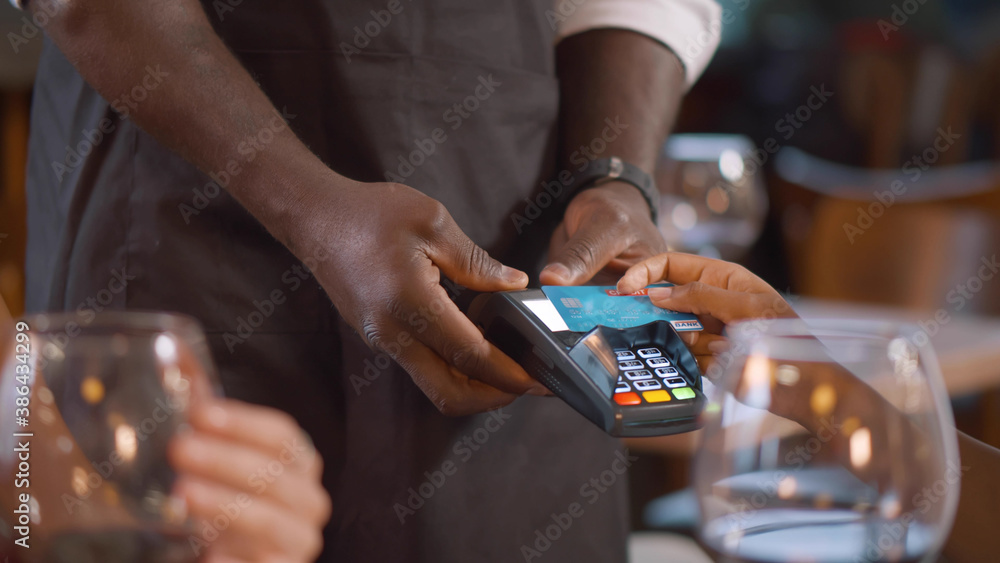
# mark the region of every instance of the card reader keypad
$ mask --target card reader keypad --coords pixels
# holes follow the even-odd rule
[[[624,372],[625,378],[630,381],[643,380],[651,379],[653,377],[652,373],[648,370],[633,370]]]
[[[632,351],[626,350],[616,350],[615,352],[618,361],[635,360],[636,356]]]
[[[634,387],[639,390],[644,391],[658,389],[663,388],[659,381],[652,379],[649,380],[642,380],[634,382]]]
[[[662,355],[661,351],[657,348],[645,348],[637,350],[638,355],[642,358],[649,358],[658,357]]]
[[[618,361],[619,373],[614,400],[621,405],[637,405],[666,402],[673,400],[687,400],[695,398],[695,393],[661,349],[647,345],[630,349],[623,348],[614,350]]]

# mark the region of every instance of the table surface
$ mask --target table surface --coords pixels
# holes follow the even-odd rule
[[[946,310],[948,322],[941,324],[935,335],[931,322],[935,317],[936,311],[914,311],[884,306],[798,298],[793,305],[798,314],[805,319],[856,319],[914,323],[923,323],[939,361],[949,394],[955,397],[1000,387],[1000,318],[964,316]],[[625,440],[632,449],[677,455],[689,455],[699,440],[699,431],[679,435]]]

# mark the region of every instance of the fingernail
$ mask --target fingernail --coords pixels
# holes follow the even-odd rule
[[[170,495],[172,498],[182,501],[186,496],[188,489],[187,481],[182,475],[178,475],[171,488]]]
[[[707,349],[714,354],[718,354],[727,351],[729,348],[729,343],[724,340],[717,340],[711,342],[707,344]]]
[[[673,287],[661,287],[657,288],[651,288],[648,290],[648,294],[651,299],[660,300],[665,300],[670,298],[673,291]]]
[[[541,385],[536,385],[528,390],[527,393],[528,395],[539,396],[547,396],[552,393],[545,387]]]
[[[564,265],[560,263],[553,263],[545,267],[543,271],[547,271],[563,280],[569,280],[571,277],[571,273],[569,269]]]
[[[167,499],[162,511],[168,523],[181,523],[188,519],[188,504],[183,493],[183,489],[177,489],[176,487]]]
[[[198,439],[191,436],[188,436],[178,442],[178,447],[182,457],[195,464],[201,464],[206,458],[206,452],[203,443]]]
[[[203,484],[189,478],[185,478],[183,473],[179,478],[172,492],[174,496],[184,499],[195,499],[204,496],[207,492]]]
[[[221,429],[225,427],[228,419],[228,415],[222,407],[218,406],[212,406],[205,411],[205,420],[212,428]]]
[[[511,267],[503,266],[502,273],[504,280],[514,284],[526,284],[528,280],[528,277],[526,273]]]

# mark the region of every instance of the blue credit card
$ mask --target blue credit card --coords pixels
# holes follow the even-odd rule
[[[635,294],[619,294],[614,286],[543,286],[542,290],[558,311],[571,331],[578,332],[587,332],[599,325],[611,328],[628,328],[642,325],[659,320],[669,321],[676,331],[695,331],[703,328],[696,315],[659,308],[653,305],[644,288]],[[665,283],[652,285],[648,287],[668,287],[673,284]]]

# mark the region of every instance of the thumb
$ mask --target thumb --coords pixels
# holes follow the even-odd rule
[[[648,294],[652,303],[658,307],[700,315],[708,315],[727,324],[745,319],[758,317],[766,311],[760,305],[760,295],[743,292],[731,291],[700,282],[693,282],[672,287],[650,288]]]
[[[605,228],[599,231],[582,227],[575,234],[550,256],[549,263],[540,273],[540,282],[549,285],[578,285],[586,282],[592,278],[612,260],[626,249],[628,241]]]
[[[449,218],[449,225],[431,247],[429,257],[445,275],[456,283],[476,291],[489,292],[522,289],[527,286],[529,279],[525,272],[504,265],[490,256],[487,251],[476,244]]]

